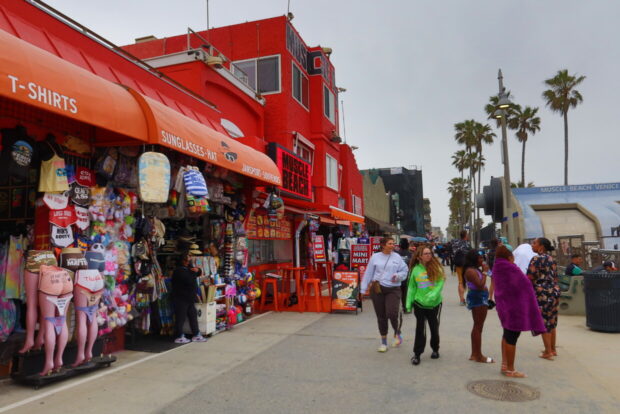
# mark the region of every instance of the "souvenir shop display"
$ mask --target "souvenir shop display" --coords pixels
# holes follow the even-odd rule
[[[23,130],[20,135],[13,134],[9,152],[2,150],[0,157],[10,157],[13,170],[6,184],[25,183],[27,198],[18,212],[29,225],[4,236],[0,227],[0,317],[3,322],[0,341],[6,340],[16,327],[20,306],[24,308],[26,337],[15,358],[12,375],[17,380],[37,386],[109,365],[115,361],[114,357],[101,355],[101,338],[130,323],[131,333],[173,335],[174,315],[170,301],[170,276],[180,253],[190,252],[203,272],[196,285],[196,305],[206,308],[204,333],[210,334],[229,329],[252,315],[255,302],[261,295],[253,274],[248,269],[248,246],[244,224],[247,216],[242,178],[236,174],[170,150],[159,148],[143,151],[138,147],[94,148],[89,141],[70,135],[59,137],[48,134],[38,143]],[[265,203],[265,222],[283,217],[282,199],[273,192]],[[35,371],[27,361],[42,352],[45,360]]]

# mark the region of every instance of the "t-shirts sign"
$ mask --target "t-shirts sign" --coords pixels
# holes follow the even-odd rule
[[[313,248],[314,252],[314,258],[315,262],[325,262],[326,260],[326,253],[324,239],[322,235],[316,235],[314,238]]]
[[[371,254],[371,246],[367,244],[351,244],[351,268],[355,269],[361,266],[366,266],[370,258]]]

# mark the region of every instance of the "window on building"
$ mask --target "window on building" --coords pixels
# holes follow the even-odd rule
[[[362,215],[362,198],[355,195],[352,195],[352,211],[353,213],[358,215]]]
[[[307,109],[309,108],[308,101],[308,85],[309,87],[308,79],[302,72],[296,64],[292,62],[292,93],[294,98],[303,106]]]
[[[338,179],[338,163],[336,159],[330,155],[326,154],[326,186],[337,191],[339,190]]]
[[[305,161],[312,165],[313,162],[313,150],[305,144],[298,142],[295,149],[295,154]]]
[[[253,89],[261,93],[275,93],[280,92],[280,65],[279,56],[273,56],[254,59],[232,62],[233,74],[239,79]]]
[[[335,98],[333,93],[324,85],[324,112],[326,117],[335,125]]]

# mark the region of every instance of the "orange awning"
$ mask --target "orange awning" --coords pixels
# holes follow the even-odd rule
[[[362,216],[331,206],[330,205],[330,210],[332,217],[341,220],[346,220],[352,222],[360,223],[364,223],[365,218]]]
[[[113,83],[14,36],[0,29],[0,95],[48,111],[143,141],[147,141],[147,124],[139,104],[124,87]]]
[[[243,175],[251,177],[276,186],[281,185],[281,175],[276,165],[268,156],[184,115],[165,105],[133,90],[129,89],[129,91],[141,105],[147,120],[148,127],[149,143],[162,145]]]

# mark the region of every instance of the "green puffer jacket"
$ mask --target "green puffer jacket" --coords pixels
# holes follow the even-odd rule
[[[440,280],[434,283],[429,281],[426,268],[422,264],[417,264],[412,270],[411,269],[406,301],[406,307],[407,311],[411,311],[414,301],[419,307],[431,309],[439,305],[442,301],[442,297],[441,293],[445,282],[445,277],[443,274]]]

